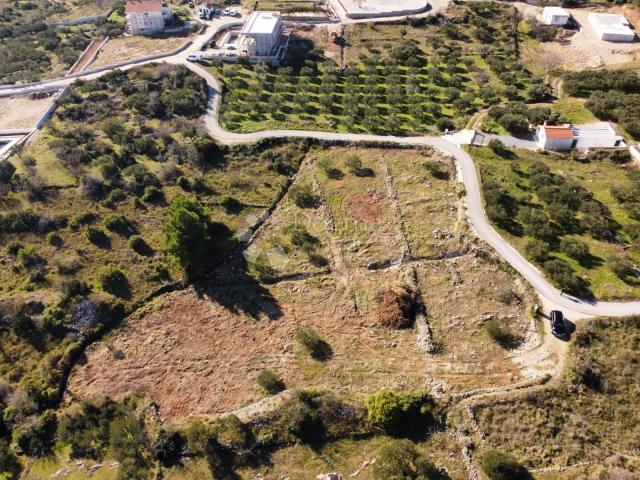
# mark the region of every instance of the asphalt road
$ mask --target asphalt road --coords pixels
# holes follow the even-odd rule
[[[218,122],[218,109],[220,97],[220,90],[218,82],[209,71],[186,60],[188,54],[198,50],[204,40],[201,40],[179,54],[165,58],[161,61],[173,64],[182,64],[205,79],[209,89],[209,97],[204,118],[205,125],[212,137],[221,142],[229,144],[253,142],[264,138],[311,138],[330,141],[373,142],[413,146],[430,145],[453,156],[456,160],[458,170],[466,190],[465,201],[470,222],[479,237],[495,249],[498,254],[526,279],[540,295],[559,307],[574,313],[603,316],[626,316],[640,314],[640,301],[628,302],[589,302],[564,295],[547,281],[543,273],[530,263],[492,227],[484,211],[481,191],[475,164],[467,152],[444,137],[429,136],[407,137],[292,130],[269,130],[244,134],[229,132],[221,128]],[[56,79],[36,87],[22,86],[0,91],[0,95],[10,92],[17,94],[32,93],[34,88],[42,89],[61,88],[71,83],[76,79]],[[157,60],[139,63],[133,62],[121,69],[129,69],[144,63],[157,63]],[[103,75],[106,71],[85,75],[83,79],[92,79]]]

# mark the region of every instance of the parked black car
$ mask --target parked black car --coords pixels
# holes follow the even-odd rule
[[[554,336],[561,338],[566,337],[569,332],[569,328],[562,312],[558,310],[552,310],[550,313],[550,317],[551,331]]]

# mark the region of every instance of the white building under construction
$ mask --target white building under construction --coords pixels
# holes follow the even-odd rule
[[[251,14],[240,33],[238,44],[238,49],[250,56],[270,56],[275,55],[281,43],[283,23],[281,12],[260,11],[256,11]]]

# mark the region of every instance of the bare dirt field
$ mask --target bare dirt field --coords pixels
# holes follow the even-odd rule
[[[22,129],[33,128],[49,106],[53,100],[51,97],[39,99],[32,99],[28,96],[22,96],[20,97],[0,97],[0,129]]]
[[[482,246],[470,241],[471,235],[459,213],[458,187],[451,162],[430,151],[334,148],[310,152],[294,185],[310,184],[321,201],[313,208],[299,208],[286,196],[255,239],[253,246],[261,252],[279,245],[290,259],[284,266],[272,265],[276,279],[261,285],[245,273],[225,271],[223,286],[187,290],[166,294],[143,308],[102,342],[89,347],[84,364],[74,369],[69,382],[69,398],[97,398],[135,393],[153,397],[166,417],[179,417],[191,414],[216,414],[242,407],[264,397],[255,384],[256,375],[266,367],[279,372],[288,388],[318,387],[358,398],[382,388],[408,389],[435,388],[443,394],[501,385],[524,378],[526,367],[517,362],[519,351],[503,349],[486,334],[484,323],[492,318],[509,328],[526,352],[537,345],[535,327],[528,311],[532,298]],[[380,325],[378,312],[381,292],[413,276],[425,305],[435,347],[429,354],[419,344],[415,329],[391,330]],[[294,222],[303,225],[317,240],[313,248],[329,261],[324,269],[309,267],[308,257],[287,240],[287,226]],[[313,360],[294,339],[295,331],[302,326],[313,327],[331,346],[332,354],[327,361]],[[345,159],[354,155],[361,157],[368,176],[353,175],[346,166]],[[439,161],[446,178],[432,179],[422,164],[426,160]],[[405,248],[405,263],[390,267],[370,264],[401,255]],[[327,162],[343,174],[326,176]],[[415,196],[420,182],[428,194]],[[410,255],[416,251],[424,254],[413,260]]]
[[[151,38],[137,36],[133,37],[126,37],[116,38],[108,41],[100,51],[95,61],[86,68],[96,68],[121,62],[148,55],[170,51],[178,47],[187,41],[187,37],[165,38]]]

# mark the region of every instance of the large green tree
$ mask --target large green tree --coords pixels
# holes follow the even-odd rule
[[[206,272],[207,260],[211,255],[210,249],[212,240],[211,229],[211,224],[208,216],[198,201],[179,195],[172,200],[169,209],[169,216],[164,224],[165,242],[165,248],[182,270],[186,279],[191,280],[199,278]]]

